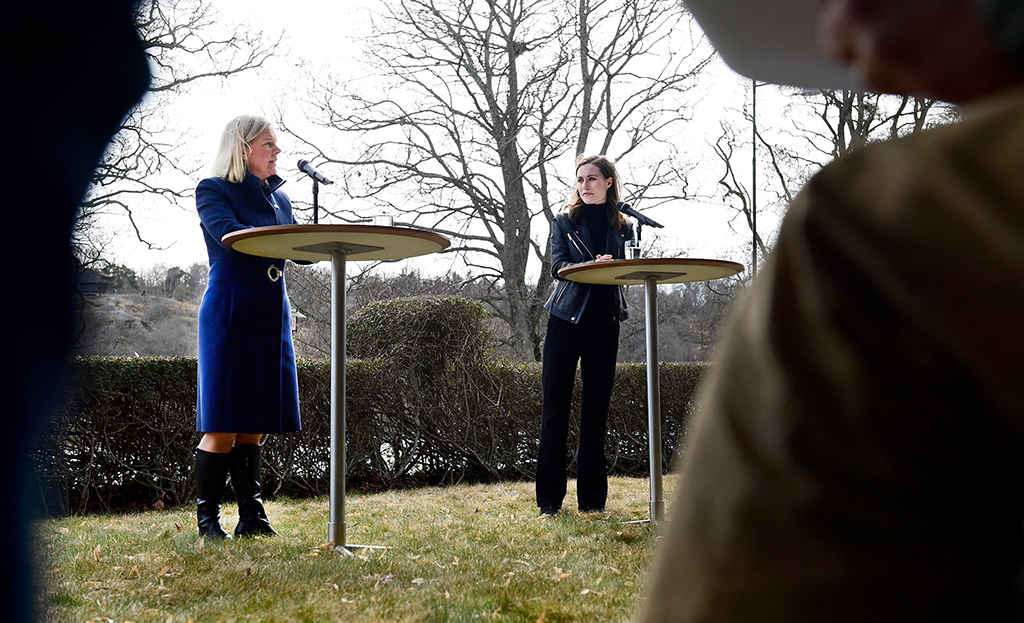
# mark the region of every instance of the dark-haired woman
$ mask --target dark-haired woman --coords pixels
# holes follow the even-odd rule
[[[244,254],[224,246],[220,241],[226,233],[252,227],[294,224],[289,198],[279,188],[285,181],[276,175],[276,160],[281,151],[271,124],[264,117],[245,115],[235,118],[225,127],[211,177],[198,183],[196,201],[210,262],[209,282],[199,312],[197,432],[204,433],[196,452],[197,509],[199,534],[211,538],[231,538],[220,524],[220,508],[229,472],[238,503],[236,536],[277,535],[267,517],[261,498],[261,441],[264,434],[291,432],[301,428],[290,313],[283,272],[284,261]]]
[[[634,238],[633,229],[617,209],[620,193],[619,176],[612,161],[604,156],[580,156],[576,162],[576,178],[566,210],[554,219],[551,232],[552,274],[556,280],[555,289],[545,305],[550,314],[543,351],[543,406],[536,488],[537,502],[542,516],[553,516],[559,512],[566,492],[567,444],[572,395],[577,366],[581,369],[582,397],[577,465],[577,501],[580,512],[604,512],[607,495],[607,477],[604,452],[607,420],[616,363],[620,322],[629,316],[622,286],[584,284],[561,279],[557,271],[574,264],[624,258],[624,243]]]

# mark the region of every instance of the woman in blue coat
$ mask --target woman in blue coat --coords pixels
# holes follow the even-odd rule
[[[200,181],[195,197],[210,261],[209,281],[199,313],[197,431],[204,433],[196,452],[197,507],[199,535],[214,538],[231,538],[220,524],[220,507],[229,471],[238,502],[239,521],[234,535],[276,535],[262,504],[260,481],[262,435],[300,430],[297,378],[291,334],[290,310],[284,279],[284,261],[243,254],[221,244],[223,235],[250,227],[295,224],[289,199],[279,188],[285,181],[276,175],[276,159],[280,153],[273,128],[266,119],[256,116],[239,116],[226,125],[210,178]]]
[[[624,258],[624,243],[634,238],[632,228],[617,209],[620,192],[619,176],[612,161],[605,157],[581,155],[576,162],[576,180],[567,209],[553,220],[551,234],[551,274],[556,279],[555,288],[545,305],[550,314],[543,350],[542,384],[543,388],[542,423],[537,467],[536,496],[542,517],[559,513],[566,490],[567,439],[573,389],[577,366],[581,369],[582,397],[580,420],[580,441],[577,456],[577,501],[580,512],[604,512],[607,493],[607,477],[604,452],[607,420],[618,348],[619,322],[629,317],[622,286],[584,284],[562,279],[557,271],[574,264]]]

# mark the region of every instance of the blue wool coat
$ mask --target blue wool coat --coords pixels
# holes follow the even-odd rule
[[[277,189],[285,182],[277,176],[270,177],[265,187],[255,175],[250,174],[239,185],[219,178],[202,179],[196,190],[196,201],[210,262],[209,283],[199,310],[197,431],[261,434],[296,431],[301,428],[294,352],[292,343],[290,310],[283,273],[284,261],[244,254],[225,247],[220,241],[225,234],[249,227],[295,224],[289,197]],[[270,277],[280,275],[276,282]]]

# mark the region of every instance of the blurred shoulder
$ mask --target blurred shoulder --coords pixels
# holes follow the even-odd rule
[[[949,211],[965,214],[967,208],[976,213],[982,210],[999,212],[1005,218],[1024,217],[1018,207],[1024,198],[1024,88],[990,98],[965,110],[963,120],[894,139],[874,143],[833,161],[812,177],[801,193],[810,202],[831,211],[844,211],[855,220],[872,217],[891,223],[895,220],[922,218],[934,219],[937,214]]]

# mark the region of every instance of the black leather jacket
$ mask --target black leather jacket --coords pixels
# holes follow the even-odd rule
[[[551,274],[556,280],[554,290],[544,306],[551,314],[569,322],[578,323],[592,290],[592,285],[565,280],[558,276],[558,271],[568,266],[595,260],[593,239],[588,227],[582,222],[574,224],[568,218],[567,214],[562,213],[557,215],[552,223],[551,236]],[[634,239],[632,224],[616,232],[609,227],[606,240],[606,252],[612,255],[614,259],[624,259],[624,242]],[[625,320],[629,315],[623,286],[619,286],[619,320]]]

